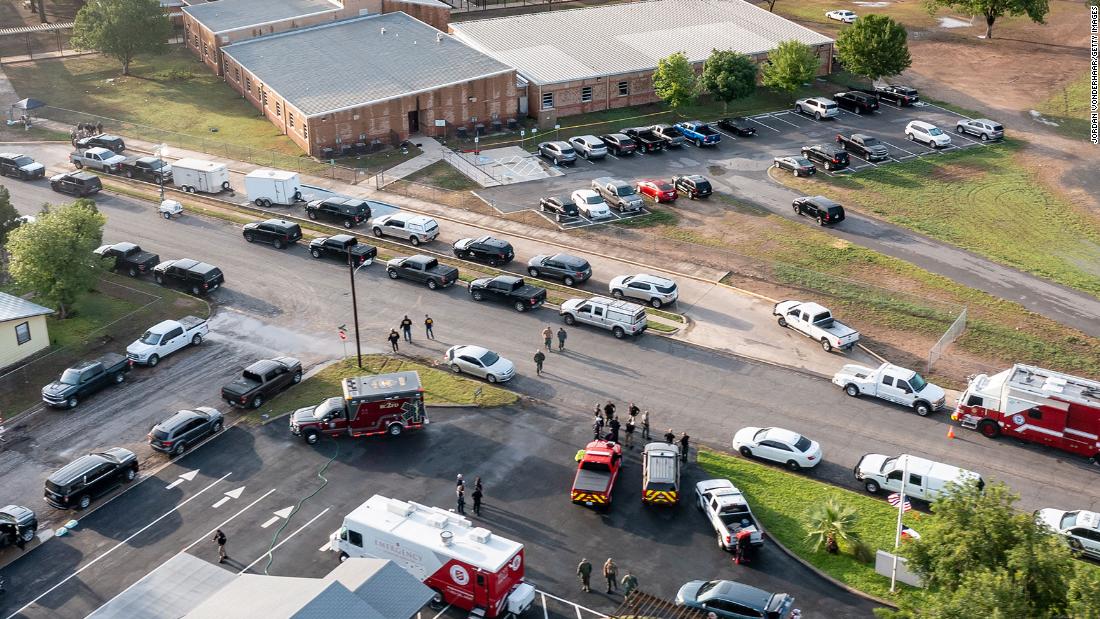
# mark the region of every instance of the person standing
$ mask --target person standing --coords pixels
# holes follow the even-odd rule
[[[433,328],[434,322],[430,315],[425,314],[425,319],[424,321],[426,337],[428,339],[435,340],[434,335]]]
[[[456,488],[459,489],[465,490],[465,482],[462,474],[460,472],[456,477]]]
[[[616,408],[613,402],[609,401],[603,406],[605,418],[609,421],[614,417]]]
[[[577,568],[577,575],[579,576],[581,583],[581,590],[584,592],[590,592],[590,577],[592,569],[592,565],[586,558],[582,558]]]
[[[642,436],[643,440],[651,440],[650,429],[650,418],[649,411],[645,410],[642,416]]]
[[[547,325],[545,329],[542,332],[544,343],[545,348],[548,352],[552,350],[552,346],[553,332],[551,326]]]
[[[629,449],[633,449],[634,441],[635,423],[633,417],[629,417],[625,426],[625,446]]]
[[[221,529],[217,529],[212,539],[212,540],[218,547],[219,563],[224,563],[228,558],[225,548],[227,537]]]
[[[411,335],[412,322],[406,314],[400,324],[401,329],[405,340],[411,343],[412,342]]]
[[[598,440],[602,437],[602,433],[604,425],[604,419],[598,412],[594,417],[593,424],[594,440]]]
[[[594,409],[595,416],[598,417],[603,418],[603,412],[600,404],[597,402]]]
[[[637,416],[640,412],[640,408],[633,402],[631,402],[628,409],[628,413],[631,419],[636,421]]]
[[[612,593],[612,590],[618,588],[617,577],[617,566],[611,557],[609,557],[603,566],[603,574],[607,582],[607,593]]]
[[[473,511],[476,516],[480,516],[481,506],[483,495],[484,494],[479,480],[475,485],[472,495],[473,503]]]
[[[621,583],[623,587],[623,591],[624,597],[629,597],[631,593],[637,589],[638,585],[638,580],[629,570],[622,579]]]
[[[666,443],[670,444],[674,444],[676,437],[674,432],[670,427],[664,436]]]
[[[456,490],[457,506],[457,513],[461,515],[465,515],[465,507],[464,488],[459,486]]]
[[[533,359],[535,363],[537,376],[540,376],[543,370],[543,364],[546,358],[544,353],[540,349],[536,349]]]
[[[558,349],[559,352],[565,350],[565,344],[567,337],[567,333],[564,327],[559,327],[559,330],[557,331]]]
[[[689,435],[685,432],[683,432],[680,438],[681,461],[686,464],[688,460],[689,444]]]
[[[617,418],[611,418],[609,422],[607,422],[610,432],[609,431],[610,440],[615,443],[619,443],[619,433],[621,425]]]
[[[392,329],[387,339],[390,342],[393,352],[398,352],[399,348],[398,344],[400,337],[398,334],[396,329]]]

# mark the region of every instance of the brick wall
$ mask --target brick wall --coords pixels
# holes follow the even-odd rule
[[[450,19],[450,6],[434,6],[400,0],[381,0],[381,13],[403,12],[443,32],[448,32]]]

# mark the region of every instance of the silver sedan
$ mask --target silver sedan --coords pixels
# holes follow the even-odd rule
[[[515,367],[512,362],[485,348],[479,346],[463,345],[450,347],[445,354],[444,361],[454,373],[464,373],[483,378],[490,383],[506,382],[515,376]]]

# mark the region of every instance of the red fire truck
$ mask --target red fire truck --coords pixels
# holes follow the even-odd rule
[[[971,378],[966,391],[960,397],[952,418],[964,427],[976,429],[989,439],[1004,435],[1046,445],[1091,458],[1094,463],[1100,462],[1100,382],[1017,363],[1012,368],[991,376],[981,375]]]
[[[571,499],[574,504],[580,504],[606,511],[610,506],[612,490],[622,463],[622,446],[613,442],[601,440],[595,440],[587,444],[583,452],[578,452],[578,466],[571,492]]]
[[[329,548],[338,552],[341,561],[349,557],[370,557],[392,560],[435,591],[437,605],[448,604],[470,611],[470,615],[488,618],[522,614],[534,603],[535,588],[524,581],[524,548],[522,544],[495,535],[460,515],[440,508],[374,495],[345,517],[342,528],[332,534]]]
[[[323,434],[335,437],[345,435],[356,437],[381,434],[400,435],[404,430],[419,429],[429,422],[425,414],[424,393],[417,371],[407,371],[381,375],[346,378],[342,381],[343,397],[331,397],[316,406],[297,409],[290,417],[290,430],[310,444],[315,444]]]

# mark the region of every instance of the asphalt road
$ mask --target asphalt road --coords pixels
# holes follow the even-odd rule
[[[887,145],[892,160],[903,162],[918,157],[936,156],[932,148],[905,140],[904,125],[912,119],[924,119],[952,133],[954,148],[998,148],[996,144],[980,144],[974,137],[957,135],[952,131],[960,115],[934,105],[900,109],[884,104],[878,114],[858,116],[844,110],[838,118],[819,121],[803,115],[783,111],[754,117],[758,135],[746,138],[724,135],[718,147],[698,148],[691,145],[659,154],[607,159],[599,162],[578,161],[574,167],[562,168],[566,175],[543,180],[479,190],[479,194],[494,201],[503,212],[537,207],[537,198],[542,195],[569,195],[576,189],[587,188],[593,178],[609,175],[629,180],[697,173],[707,176],[719,191],[727,192],[742,201],[768,209],[773,213],[816,226],[815,222],[792,214],[791,201],[800,195],[768,177],[774,156],[797,154],[803,145],[833,142],[837,133],[862,132],[878,138]],[[1035,312],[1094,336],[1100,336],[1100,299],[1001,264],[904,228],[848,211],[846,221],[824,230],[848,241],[906,261],[970,287],[1019,304]],[[866,169],[877,165],[852,156],[852,169]],[[899,165],[893,162],[878,165]]]

